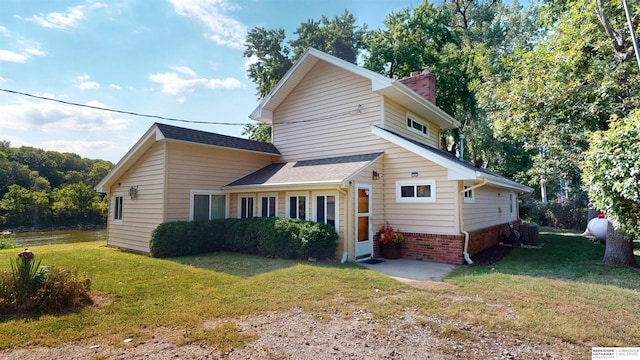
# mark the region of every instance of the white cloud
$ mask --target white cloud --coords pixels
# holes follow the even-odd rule
[[[126,130],[132,121],[124,118],[114,117],[114,113],[89,108],[67,105],[44,101],[40,102],[25,101],[17,104],[0,105],[0,127],[17,130],[28,131],[34,130],[45,131],[60,131],[101,132]],[[87,105],[107,107],[98,102],[92,102]]]
[[[3,61],[19,63],[25,63],[28,58],[28,56],[23,54],[16,53],[8,50],[1,50],[0,48],[0,61]]]
[[[173,69],[184,74],[195,78],[196,74],[193,70],[188,67],[182,66],[175,66],[171,68]]]
[[[0,25],[0,33],[7,33],[8,31],[6,27]]]
[[[38,147],[40,147],[46,150],[54,150],[60,152],[69,152],[79,154],[83,156],[88,156],[85,154],[93,154],[117,150],[121,147],[117,142],[111,141],[99,141],[79,140],[71,141],[59,140],[57,141],[44,141],[40,143]]]
[[[85,19],[84,10],[85,6],[81,5],[79,6],[67,8],[67,12],[63,13],[58,12],[54,12],[46,14],[34,15],[26,20],[33,22],[44,27],[59,30],[65,30],[78,27],[80,21]]]
[[[74,82],[76,83],[78,88],[82,90],[95,89],[99,88],[100,87],[99,83],[93,81],[89,81],[91,78],[91,76],[87,74],[82,74],[84,75],[77,76]]]
[[[216,43],[236,49],[243,49],[246,35],[248,30],[246,26],[238,21],[226,15],[226,13],[236,10],[238,6],[226,0],[170,0],[177,14],[194,20],[205,26],[210,33],[206,35]]]
[[[197,78],[195,72],[186,67],[172,67],[176,70],[179,71],[183,74],[187,74],[191,77],[187,79],[181,77],[179,73],[174,72],[158,73],[149,75],[149,79],[154,82],[158,83],[162,85],[162,92],[173,95],[175,95],[192,92],[199,89],[226,89],[243,88],[244,86],[240,81],[234,78],[217,79]],[[184,102],[184,97],[178,101]]]
[[[109,85],[112,89],[119,90],[121,89],[121,86],[115,84],[111,84]]]

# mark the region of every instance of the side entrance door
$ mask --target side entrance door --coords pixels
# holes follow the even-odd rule
[[[371,197],[371,185],[365,184],[356,184],[355,200],[357,224],[356,235],[355,254],[356,260],[364,260],[372,257],[372,249],[371,214],[372,210]]]

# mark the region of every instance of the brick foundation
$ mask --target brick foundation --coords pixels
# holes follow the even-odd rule
[[[423,261],[452,264],[464,264],[463,254],[465,234],[452,235],[434,234],[412,233],[402,232],[405,240],[401,252],[401,258]],[[508,224],[502,224],[470,232],[468,253],[472,256],[499,243],[500,239],[500,232],[508,228]],[[381,245],[379,241],[379,234],[376,233],[374,237],[374,257],[382,257],[381,249]],[[513,223],[516,228],[521,223],[518,221]]]

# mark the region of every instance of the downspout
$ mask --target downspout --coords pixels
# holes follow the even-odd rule
[[[459,193],[459,216],[460,230],[465,236],[464,246],[463,251],[463,255],[464,259],[470,266],[473,262],[468,252],[469,239],[470,233],[464,230],[463,213],[462,209],[463,203],[463,194],[468,191],[471,191],[486,185],[487,183],[487,179],[485,176],[482,183],[478,184],[466,189],[463,188]]]
[[[346,214],[345,224],[344,249],[340,263],[345,263],[348,259],[348,246],[349,242],[348,237],[350,226],[350,215],[351,211],[349,211],[349,199],[348,192],[339,187],[338,192],[344,195],[345,199],[345,216]],[[339,223],[338,228],[339,230]],[[339,209],[336,210],[339,211]]]

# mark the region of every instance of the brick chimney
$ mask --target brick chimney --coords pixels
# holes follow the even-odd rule
[[[436,87],[435,89],[436,82],[435,77],[430,73],[428,68],[424,68],[423,72],[417,71],[411,72],[411,77],[405,77],[399,81],[403,84],[434,104],[436,103]]]

